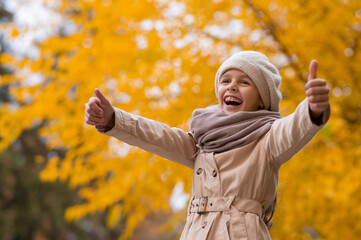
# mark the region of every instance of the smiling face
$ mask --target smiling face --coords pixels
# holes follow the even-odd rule
[[[230,69],[224,73],[220,79],[218,90],[218,101],[221,108],[226,114],[230,115],[236,112],[243,111],[256,111],[264,108],[258,89],[254,83],[246,74],[239,70],[235,69]]]

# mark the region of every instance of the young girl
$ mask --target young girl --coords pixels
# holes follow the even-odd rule
[[[268,214],[273,215],[280,167],[303,147],[322,127],[328,120],[330,113],[328,89],[325,80],[316,78],[317,64],[316,60],[310,63],[309,79],[306,85],[306,99],[301,102],[293,114],[283,118],[279,113],[281,76],[275,66],[271,64],[265,55],[252,51],[243,51],[232,56],[221,65],[216,75],[215,84],[218,105],[194,110],[189,133],[177,128],[171,128],[165,124],[130,114],[112,106],[99,90],[95,90],[96,97],[92,97],[86,105],[85,122],[96,127],[100,132],[186,166],[194,170],[192,196],[189,204],[187,220],[181,238],[194,240],[211,239],[271,239],[268,230]]]

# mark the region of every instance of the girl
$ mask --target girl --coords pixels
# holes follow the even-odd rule
[[[85,122],[96,127],[102,133],[184,165],[194,170],[192,196],[189,204],[187,221],[180,239],[250,239],[270,239],[268,214],[273,214],[280,166],[296,154],[323,126],[330,116],[329,91],[325,80],[316,78],[317,64],[316,60],[310,63],[309,79],[306,85],[306,99],[301,102],[293,114],[283,118],[279,113],[281,76],[275,66],[271,64],[265,55],[252,51],[243,51],[232,56],[221,65],[216,74],[215,85],[218,105],[196,110],[193,113],[189,134],[178,128],[171,128],[164,124],[138,116],[133,115],[113,107],[97,88],[95,92],[96,97],[92,97],[86,105],[85,114]]]

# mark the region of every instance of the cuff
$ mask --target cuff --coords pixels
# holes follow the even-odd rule
[[[135,125],[134,127],[135,123],[136,116],[117,108],[114,108],[115,112],[115,120],[114,125],[113,127],[105,126],[100,126],[95,128],[99,131],[99,132],[109,136],[113,136],[119,134],[117,133],[123,132],[131,134],[134,134],[135,130],[134,131]]]
[[[98,132],[105,133],[111,130],[112,128],[113,127],[105,126],[95,126],[95,127]]]
[[[312,120],[312,119],[309,112],[309,118],[310,118],[312,123],[318,126],[322,126],[326,124],[330,117],[331,112],[330,107],[330,105],[321,115],[318,119]]]

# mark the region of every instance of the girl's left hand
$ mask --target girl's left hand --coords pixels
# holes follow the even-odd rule
[[[326,80],[317,78],[317,62],[316,60],[312,60],[309,67],[309,74],[308,81],[305,86],[306,94],[308,99],[310,115],[312,120],[316,120],[320,118],[322,115],[322,113],[328,109],[330,105],[329,102],[329,93],[330,89],[329,88],[326,84]]]

